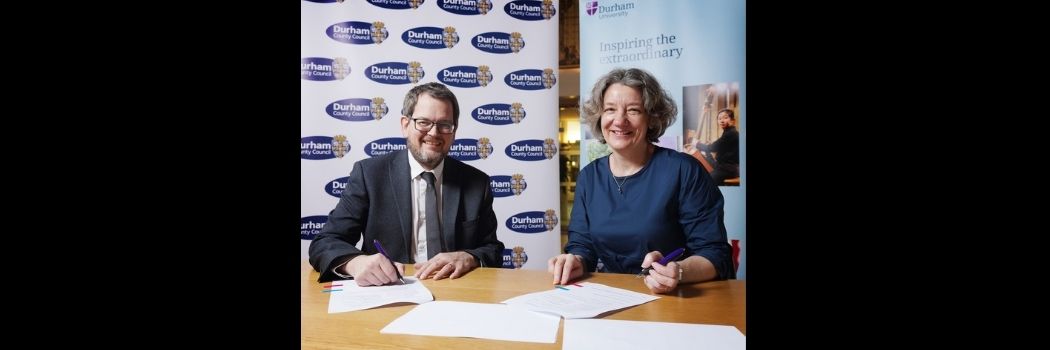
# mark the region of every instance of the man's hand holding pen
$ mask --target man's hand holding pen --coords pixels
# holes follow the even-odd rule
[[[391,261],[381,254],[365,255],[362,254],[355,257],[343,266],[347,274],[353,276],[356,283],[360,286],[384,285],[400,281],[398,274],[404,274],[404,264]]]

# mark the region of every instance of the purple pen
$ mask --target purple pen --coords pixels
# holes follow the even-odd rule
[[[404,284],[406,283],[402,276],[397,269],[393,261],[383,248],[378,240],[374,238],[374,244],[377,249],[382,255],[388,259],[394,268],[396,274],[401,283]]]
[[[678,248],[669,254],[659,261],[660,264],[666,266],[668,263],[673,261],[684,252],[684,248]],[[641,277],[649,274],[652,267],[643,268],[641,272],[636,277]]]

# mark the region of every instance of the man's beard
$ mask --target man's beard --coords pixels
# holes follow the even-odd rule
[[[417,141],[418,143],[410,142],[409,148],[410,152],[417,162],[426,167],[432,169],[436,167],[443,159],[445,155],[438,152],[424,151],[422,141]]]

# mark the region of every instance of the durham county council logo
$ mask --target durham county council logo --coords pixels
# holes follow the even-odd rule
[[[511,144],[506,147],[505,152],[509,158],[524,161],[539,161],[552,159],[557,152],[557,147],[553,139],[548,138],[544,140],[534,139],[522,140]]]
[[[515,0],[507,3],[504,7],[504,11],[510,16],[517,19],[527,21],[550,20],[556,13],[552,0],[537,1],[535,0]]]
[[[498,198],[514,196],[520,196],[527,188],[527,184],[522,174],[514,174],[510,176],[500,175],[490,176],[490,188],[492,191],[494,198]]]
[[[490,0],[439,0],[438,7],[450,13],[461,15],[485,15],[492,8],[492,4]]]
[[[470,161],[482,159],[486,159],[492,152],[494,147],[486,136],[478,139],[472,139],[466,138],[454,140],[448,152],[448,156],[461,161]]]
[[[482,123],[490,125],[507,125],[519,123],[525,117],[526,111],[518,101],[511,104],[497,103],[482,105],[472,110],[471,114],[474,119]]]
[[[524,254],[525,249],[520,246],[516,246],[511,250],[513,251],[512,260],[513,267],[516,269],[520,269],[524,264],[527,260],[527,255]]]
[[[342,158],[350,149],[350,145],[348,139],[345,135],[337,135],[333,137],[332,148],[334,155],[338,158]]]
[[[396,85],[413,83],[411,84],[416,84],[425,74],[424,70],[419,62],[413,61],[408,63],[402,62],[383,62],[374,64],[365,68],[364,73],[367,78],[378,83]]]
[[[557,147],[554,142],[554,140],[550,138],[546,138],[544,141],[543,152],[544,150],[544,155],[547,159],[551,159],[557,151]]]
[[[554,209],[548,209],[545,211],[529,211],[516,214],[508,218],[505,223],[506,227],[516,232],[529,234],[540,233],[553,230],[558,224],[558,219]]]
[[[379,120],[388,113],[388,109],[382,97],[376,97],[371,99],[361,98],[353,98],[345,99],[333,102],[326,107],[326,113],[334,118],[347,121],[366,121]]]
[[[525,248],[520,246],[516,246],[511,249],[504,249],[502,253],[503,262],[502,267],[509,269],[520,269],[528,260],[528,256],[525,251]]]
[[[472,66],[454,66],[446,68],[440,71],[437,76],[438,80],[447,85],[451,86],[464,88],[485,87],[492,79],[492,73],[487,65],[481,65],[476,67]]]
[[[511,104],[510,113],[512,120],[515,124],[519,123],[525,115],[525,112],[520,102],[515,102]]]
[[[325,193],[337,198],[341,196],[343,192],[346,188],[349,181],[349,176],[333,179],[327,184],[324,189]]]
[[[525,46],[525,42],[520,32],[507,33],[501,32],[487,32],[476,35],[472,40],[472,44],[479,50],[486,52],[497,54],[501,54],[518,53]]]
[[[545,213],[544,220],[545,227],[549,231],[554,229],[558,224],[558,217],[553,209],[547,209]]]
[[[526,187],[526,183],[525,182],[522,174],[513,174],[511,177],[511,188],[515,196],[516,195],[520,195]]]
[[[301,58],[301,78],[314,81],[324,81],[341,80],[347,76],[350,72],[350,66],[348,60],[342,57],[333,58],[313,57]]]
[[[543,72],[543,84],[546,89],[550,89],[557,81],[552,69],[547,67]]]
[[[316,216],[301,217],[301,240],[313,240],[317,234],[319,234],[321,230],[327,222],[327,215],[318,215]]]
[[[300,144],[301,148],[301,159],[318,160],[341,158],[349,151],[351,147],[347,137],[343,135],[335,135],[334,137],[322,136],[310,136],[301,138]]]
[[[414,47],[425,49],[442,49],[451,48],[459,42],[459,38],[455,28],[450,26],[442,28],[425,26],[408,29],[401,36],[404,42]]]
[[[488,137],[482,137],[478,139],[478,153],[481,159],[486,159],[492,152],[493,148]]]
[[[393,137],[391,138],[381,138],[364,145],[364,151],[366,155],[373,157],[399,151],[403,150],[407,148],[406,139],[402,137]]]
[[[551,89],[556,82],[556,79],[552,69],[548,68],[543,70],[537,69],[526,69],[510,72],[504,78],[504,82],[510,87],[521,90],[536,90]]]
[[[338,57],[333,60],[333,71],[336,79],[341,80],[345,78],[350,72],[350,67],[349,63],[347,59],[342,57]]]
[[[480,65],[477,67],[478,71],[478,82],[482,87],[487,86],[489,82],[491,82],[493,76],[490,69],[487,65]]]
[[[416,61],[413,61],[408,63],[408,75],[412,84],[418,83],[420,78],[422,77],[424,73],[420,63]]]
[[[460,40],[459,36],[456,32],[455,28],[451,26],[443,28],[443,39],[445,47],[450,49],[454,47]]]
[[[379,44],[389,35],[382,22],[376,22],[372,23],[355,21],[350,21],[333,24],[326,29],[326,34],[331,38],[339,42],[351,44]]]
[[[389,35],[384,23],[380,21],[372,22],[371,32],[372,40],[377,44],[381,44]]]
[[[388,9],[400,10],[407,9],[416,9],[426,1],[424,0],[367,0],[368,3],[375,6]]]
[[[384,98],[380,97],[376,97],[371,100],[370,108],[371,106],[371,114],[374,120],[380,120],[383,116],[387,114],[388,110],[388,106],[384,103]]]
[[[511,44],[512,52],[518,53],[525,44],[524,40],[522,37],[521,33],[517,32],[511,32]]]

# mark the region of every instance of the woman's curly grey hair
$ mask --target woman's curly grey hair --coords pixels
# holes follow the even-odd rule
[[[677,113],[677,105],[656,79],[649,72],[635,68],[626,69],[617,68],[599,78],[592,89],[590,98],[582,105],[583,121],[600,143],[607,143],[601,131],[601,118],[604,102],[604,92],[612,85],[618,83],[640,90],[642,97],[644,109],[649,118],[647,129],[647,138],[649,142],[657,142],[669,126],[674,123]]]

